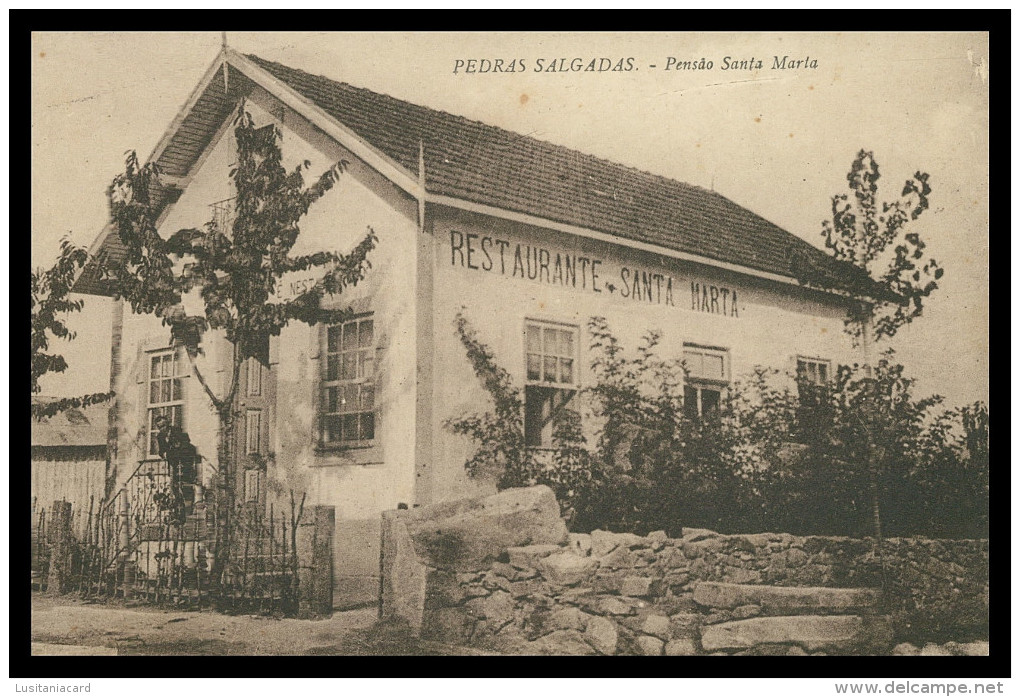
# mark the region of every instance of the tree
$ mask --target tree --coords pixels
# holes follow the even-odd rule
[[[87,250],[75,245],[66,236],[61,242],[59,255],[53,266],[45,270],[38,268],[31,271],[31,338],[32,350],[31,373],[31,392],[36,395],[42,390],[39,381],[44,375],[63,372],[69,367],[63,355],[50,352],[50,336],[69,341],[75,339],[75,333],[66,326],[65,319],[67,315],[82,311],[85,302],[80,298],[74,300],[69,297],[77,272],[83,268],[88,259]],[[45,418],[70,408],[82,408],[111,399],[112,391],[31,404],[34,418]]]
[[[323,251],[307,255],[290,254],[300,234],[299,222],[312,205],[332,188],[348,163],[340,160],[306,187],[303,173],[311,167],[307,160],[289,172],[282,164],[281,130],[273,124],[257,127],[242,101],[234,121],[237,165],[229,173],[235,189],[235,215],[228,231],[212,220],[202,228],[181,229],[164,239],[156,229],[158,210],[154,204],[160,173],[155,163],[140,164],[134,151],[127,155],[125,172],[115,177],[107,192],[112,223],[126,250],[124,261],[111,270],[116,295],[128,302],[134,312],[155,315],[169,328],[173,343],[186,348],[194,374],[218,416],[216,507],[217,513],[216,542],[212,571],[213,581],[217,583],[229,557],[235,484],[231,447],[240,370],[246,359],[259,356],[268,337],[277,336],[291,320],[309,324],[342,322],[351,316],[350,309],[322,309],[323,296],[338,295],[361,280],[370,267],[368,256],[378,240],[372,229],[348,254]],[[206,331],[214,330],[234,347],[224,392],[216,395],[195,359],[201,353]],[[324,266],[324,274],[312,287],[288,301],[274,301],[274,294],[283,275]],[[198,296],[198,312],[186,309],[185,301]]]
[[[857,301],[852,304],[847,320],[847,329],[853,336],[869,340],[862,332],[872,328],[875,340],[893,337],[900,328],[922,314],[924,300],[936,290],[945,270],[925,252],[926,244],[919,233],[906,228],[929,208],[929,175],[919,171],[906,181],[899,200],[878,203],[879,166],[872,153],[862,149],[854,159],[847,177],[850,193],[835,194],[831,200],[831,220],[822,221],[822,237],[833,258],[857,268],[858,273],[845,277]],[[825,285],[819,268],[800,255],[796,260],[797,274],[803,284]]]
[[[455,329],[475,373],[492,399],[495,411],[446,420],[445,426],[455,433],[467,436],[479,444],[479,448],[465,464],[465,468],[470,476],[497,476],[497,489],[526,486],[534,483],[539,467],[530,451],[525,445],[523,413],[524,405],[520,389],[515,386],[509,373],[497,364],[490,348],[480,340],[462,312],[457,312],[454,323]]]
[[[850,277],[853,297],[846,322],[847,329],[863,346],[866,372],[861,409],[865,454],[870,484],[876,549],[880,549],[882,533],[879,486],[889,444],[882,442],[880,418],[890,406],[871,374],[870,342],[894,336],[899,329],[921,315],[924,301],[937,288],[944,271],[926,251],[920,232],[909,230],[908,225],[919,218],[929,207],[929,175],[919,171],[906,181],[898,200],[878,203],[879,166],[871,152],[861,149],[853,161],[847,179],[850,192],[833,195],[831,202],[832,218],[821,223],[825,245],[836,259],[852,266],[858,272]],[[802,284],[822,283],[817,268],[802,258],[795,264]]]

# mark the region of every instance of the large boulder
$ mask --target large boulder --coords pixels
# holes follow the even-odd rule
[[[567,529],[560,515],[559,506],[551,489],[543,485],[524,488],[508,489],[494,495],[434,504],[399,513],[419,558],[429,567],[459,571],[475,570],[489,565],[509,548],[533,545],[559,545],[567,540]]]
[[[891,625],[887,618],[838,615],[761,617],[706,626],[702,628],[701,643],[706,652],[727,649],[749,649],[761,644],[796,644],[809,651],[825,650],[849,652],[860,651],[888,651],[892,643]]]
[[[382,583],[381,604],[381,617],[385,620],[398,621],[406,624],[412,635],[417,635],[422,629],[429,570],[418,557],[406,526],[402,520],[396,515],[397,511],[388,511],[383,514]]]

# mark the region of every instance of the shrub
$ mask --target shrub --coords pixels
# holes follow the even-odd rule
[[[832,384],[821,390],[802,383],[795,393],[790,377],[772,368],[758,367],[731,386],[717,413],[692,420],[684,410],[685,365],[679,360],[661,358],[656,351],[661,334],[651,330],[642,339],[634,356],[628,356],[603,317],[592,317],[588,324],[593,383],[580,394],[591,413],[587,425],[578,412],[565,408],[554,423],[553,450],[539,454],[525,446],[522,396],[509,374],[499,366],[461,313],[454,323],[475,372],[494,402],[494,411],[448,420],[447,427],[474,440],[479,447],[465,465],[470,474],[496,473],[499,488],[545,483],[554,489],[570,528],[578,532],[598,528],[643,534],[659,528],[676,537],[684,527],[707,527],[724,533],[778,531],[800,534],[871,535],[876,490],[884,527],[892,535],[923,534],[948,537],[987,536],[988,454],[988,412],[982,404],[932,415],[941,398],[914,399],[911,381],[888,351],[869,374],[860,366],[840,366]],[[593,427],[594,445],[589,445],[584,426]]]

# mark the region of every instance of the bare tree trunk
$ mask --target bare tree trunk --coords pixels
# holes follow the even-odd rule
[[[873,410],[877,408],[877,398],[874,369],[871,354],[871,325],[872,319],[869,312],[867,319],[861,321],[862,339],[868,394],[866,403],[872,411],[867,416],[866,424],[867,449],[867,463],[872,510],[872,521],[874,537],[874,552],[881,560],[882,531],[880,505],[879,469],[881,464],[876,456],[875,437],[875,423]]]
[[[233,412],[231,404],[226,404],[219,411],[219,425],[217,443],[217,480],[214,494],[215,508],[215,539],[211,577],[214,588],[219,587],[229,562],[233,535],[234,493],[234,474],[232,445],[233,429]]]
[[[234,425],[234,406],[240,369],[242,362],[235,347],[233,351],[231,378],[226,396],[221,400],[217,400],[195,365],[196,374],[216,408],[219,422],[217,441],[217,478],[214,495],[215,525],[213,558],[211,570],[211,583],[214,590],[220,590],[223,576],[229,565],[234,535],[235,474],[233,433]]]

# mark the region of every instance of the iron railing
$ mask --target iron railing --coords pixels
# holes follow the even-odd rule
[[[216,541],[217,513],[212,501],[206,501],[202,487],[195,486],[194,502],[183,521],[177,518],[169,471],[165,462],[142,462],[117,493],[103,504],[90,499],[89,507],[71,511],[70,532],[72,539],[71,577],[66,587],[84,597],[133,599],[137,601],[193,607],[213,606],[230,611],[294,614],[298,607],[298,571],[297,532],[303,514],[304,496],[298,504],[292,492],[289,507],[241,503],[231,515],[229,541]],[[34,505],[32,532],[32,589],[47,590],[53,543],[52,515],[44,508]],[[216,544],[226,544],[228,560],[218,578],[212,578],[212,555]]]

